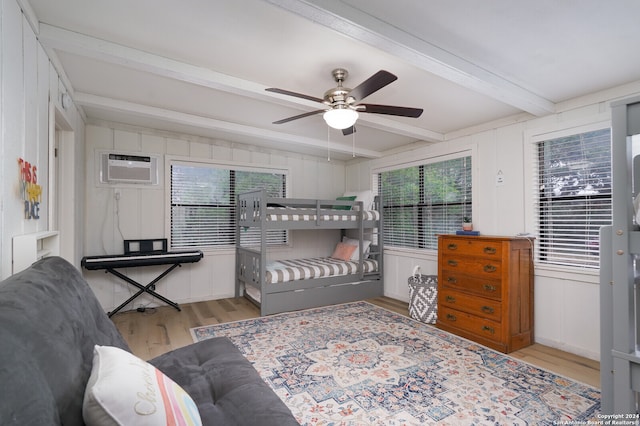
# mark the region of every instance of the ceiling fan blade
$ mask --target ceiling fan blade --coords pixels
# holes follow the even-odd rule
[[[423,109],[404,107],[386,105],[368,104],[358,104],[357,107],[366,107],[362,112],[378,114],[382,114],[417,118],[423,113]]]
[[[276,88],[267,88],[264,90],[271,92],[287,95],[296,97],[313,101],[321,103],[323,103],[323,99],[307,95],[294,92],[282,89]]]
[[[343,135],[346,136],[350,135],[356,132],[356,130],[355,126],[353,126],[343,129],[342,130]]]
[[[273,122],[273,124],[281,124],[289,122],[298,119],[314,115],[325,112],[327,110],[322,109],[320,110],[316,110],[298,115],[290,117]]]
[[[380,70],[369,78],[350,91],[349,96],[357,100],[361,100],[396,80],[398,77],[385,70]]]

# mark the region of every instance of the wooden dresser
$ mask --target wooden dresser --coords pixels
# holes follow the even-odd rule
[[[533,266],[532,257],[533,241],[525,238],[478,236],[440,235],[438,243],[438,327],[499,351],[507,353],[533,344],[534,329],[533,306]]]

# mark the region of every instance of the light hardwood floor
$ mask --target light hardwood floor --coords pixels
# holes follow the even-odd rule
[[[189,328],[205,325],[222,323],[259,317],[259,311],[257,307],[244,298],[229,298],[181,305],[182,312],[170,307],[149,308],[143,312],[131,311],[113,315],[112,320],[123,335],[135,355],[147,360],[171,350],[193,343]],[[538,344],[535,344],[521,350],[513,352],[509,355],[563,376],[600,388],[599,362]],[[408,303],[385,297],[379,297],[368,301],[386,309],[408,316]]]

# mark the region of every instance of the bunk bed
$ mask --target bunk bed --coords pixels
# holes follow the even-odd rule
[[[380,198],[346,200],[342,199],[334,200],[279,198],[269,197],[265,191],[257,190],[238,195],[236,210],[237,218],[236,241],[236,297],[244,296],[260,307],[262,316],[283,312],[347,302],[381,296],[383,292],[383,259],[382,240],[383,222]],[[336,249],[331,256],[310,259],[268,260],[269,249],[268,244],[270,232],[287,232],[292,230],[340,230],[340,241],[336,241]]]
[[[640,278],[640,230],[640,156],[633,157],[632,136],[640,134],[640,96],[612,102],[612,225],[600,228],[600,271],[601,409],[604,415],[631,416],[619,418],[637,421],[638,397],[640,390],[640,351],[638,345],[640,341],[640,293],[637,288]]]

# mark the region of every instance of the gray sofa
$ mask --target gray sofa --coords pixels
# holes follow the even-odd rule
[[[77,269],[62,258],[52,257],[37,261],[29,268],[4,280],[0,285],[0,425],[83,425],[82,408],[85,387],[91,371],[94,345],[113,346],[128,350],[128,346],[114,325],[104,312],[92,291]],[[268,425],[281,426],[298,424],[288,408],[260,377],[257,372],[227,338],[215,338],[172,351],[149,361],[181,386],[194,399],[204,425]]]

